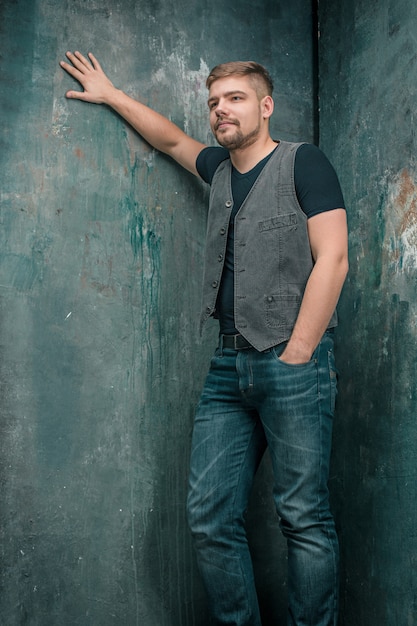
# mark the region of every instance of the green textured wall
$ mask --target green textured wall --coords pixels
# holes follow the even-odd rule
[[[269,67],[276,81],[277,103],[273,133],[278,138],[312,140],[315,134],[312,14],[309,0],[222,3],[218,0],[119,1],[113,0],[0,0],[0,199],[1,203],[0,260],[0,491],[1,558],[0,621],[2,625],[63,626],[83,625],[200,626],[208,624],[204,596],[197,574],[184,514],[189,446],[194,407],[215,341],[215,325],[200,339],[197,329],[207,193],[202,184],[145,144],[112,111],[63,98],[74,82],[57,66],[67,49],[93,50],[116,85],[142,98],[202,141],[209,139],[204,82],[208,69],[221,61],[252,57]],[[269,466],[266,461],[256,482],[249,521],[265,624],[276,624],[285,611],[285,556],[270,498]]]
[[[342,550],[342,626],[414,626],[417,622],[417,488],[417,396],[416,391],[417,367],[417,183],[415,118],[417,107],[417,6],[414,0],[320,0],[320,76],[321,144],[338,169],[349,208],[350,244],[350,272],[339,309],[341,321],[338,337],[339,368],[341,377],[338,417],[336,421],[332,488],[338,517]]]

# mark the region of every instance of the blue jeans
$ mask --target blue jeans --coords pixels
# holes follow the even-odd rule
[[[326,332],[309,362],[301,365],[289,365],[278,359],[286,344],[259,353],[251,348],[239,351],[218,347],[213,358],[197,410],[193,435],[188,503],[188,518],[196,549],[199,567],[207,592],[211,611],[217,624],[240,626],[260,626],[261,622],[245,528],[245,512],[254,477],[267,445],[271,455],[274,478],[273,495],[282,533],[286,537],[288,552],[288,626],[335,626],[337,622],[338,600],[338,543],[333,519],[329,507],[328,480],[334,406],[337,391],[332,332]]]

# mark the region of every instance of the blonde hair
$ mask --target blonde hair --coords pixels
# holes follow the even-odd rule
[[[248,76],[252,87],[256,92],[259,100],[267,95],[272,96],[273,88],[273,81],[268,71],[261,64],[251,61],[234,61],[220,64],[212,69],[206,81],[206,87],[209,89],[214,82],[219,79],[236,75],[241,76]]]

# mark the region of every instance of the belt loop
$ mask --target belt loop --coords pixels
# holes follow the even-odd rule
[[[219,341],[218,348],[221,358],[223,355],[223,339],[224,335],[223,334],[219,334]]]

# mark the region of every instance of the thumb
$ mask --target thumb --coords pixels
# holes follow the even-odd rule
[[[66,95],[67,98],[76,98],[77,96],[76,92],[72,91],[67,91],[65,95]]]
[[[66,94],[65,94],[67,98],[72,99],[87,100],[86,95],[85,97],[85,92],[81,92],[75,91],[69,90],[71,91],[67,91]]]

